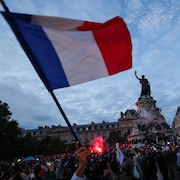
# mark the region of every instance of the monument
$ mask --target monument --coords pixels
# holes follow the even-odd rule
[[[141,88],[141,92],[140,96],[150,96],[151,95],[150,84],[148,80],[146,79],[144,75],[140,76],[143,78],[139,78],[137,75],[137,74],[135,70],[135,75],[137,79],[138,79],[142,86]]]
[[[157,107],[156,106],[156,99],[155,101],[151,95],[151,90],[149,81],[145,77],[144,75],[140,76],[143,78],[138,77],[136,72],[135,70],[135,75],[136,77],[139,81],[141,85],[141,92],[137,102],[135,103],[137,107],[137,111],[138,117],[135,122],[135,125],[132,132],[128,138],[131,141],[139,141],[143,142],[145,141],[157,143],[160,141],[163,141],[171,136],[173,136],[173,132],[170,127],[167,123],[163,115],[161,115],[161,109]]]

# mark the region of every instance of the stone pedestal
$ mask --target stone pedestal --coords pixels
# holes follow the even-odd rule
[[[129,137],[130,140],[134,140],[136,139],[140,140],[144,139],[148,136],[150,136],[154,135],[155,139],[156,138],[158,133],[163,133],[163,135],[165,131],[168,130],[167,124],[165,119],[161,114],[161,109],[157,108],[156,106],[156,102],[151,96],[147,95],[148,96],[140,96],[137,102],[135,103],[138,109],[137,110],[138,117],[135,124],[132,132],[130,136]]]
[[[152,122],[153,122],[153,121],[157,114],[156,101],[150,96],[140,96],[139,100],[135,103],[138,108],[137,113],[138,111],[139,116],[138,123],[148,124]]]

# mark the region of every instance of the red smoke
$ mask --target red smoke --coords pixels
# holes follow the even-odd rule
[[[104,152],[105,148],[104,147],[104,141],[102,137],[100,136],[96,137],[90,142],[89,150],[92,152],[90,153],[96,153],[100,154]]]

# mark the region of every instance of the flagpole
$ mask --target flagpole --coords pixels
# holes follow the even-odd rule
[[[55,95],[52,90],[50,93],[58,108],[62,115],[68,126],[76,141],[78,141],[80,144],[81,147],[81,144],[78,137],[77,136],[77,135],[74,130],[69,121],[60,104]]]
[[[55,95],[52,90],[51,92],[50,90],[50,93],[58,108],[67,124],[71,132],[75,139],[75,140],[79,142],[79,146],[81,147],[82,146],[81,142],[80,142],[78,137],[70,123],[60,104]],[[90,158],[87,158],[88,163],[93,169],[94,167],[94,165]]]
[[[7,6],[6,5],[3,0],[0,0],[1,3],[3,7],[6,12],[9,12],[9,10]]]
[[[40,69],[39,71],[40,67],[37,72],[44,84],[47,89],[51,95],[57,106],[62,115],[68,126],[71,132],[75,139],[75,141],[77,141],[79,142],[79,146],[82,146],[81,142],[80,142],[78,137],[70,123],[67,117],[62,108],[55,95],[49,86],[46,78],[41,70]],[[29,53],[26,53],[29,59],[34,58],[34,56],[32,52],[24,39],[21,35],[17,33],[18,31],[18,29],[16,25],[16,23],[12,18],[11,22],[14,26],[14,28],[11,24],[11,27],[14,33],[18,38],[21,45],[25,52],[27,52],[24,50],[28,50]],[[6,12],[10,12],[8,8],[3,0],[0,0],[1,3],[3,7]],[[94,166],[89,158],[87,158],[89,165],[93,168]],[[37,69],[38,65],[39,64],[33,64],[34,68]]]

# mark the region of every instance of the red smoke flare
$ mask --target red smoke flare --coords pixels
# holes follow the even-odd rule
[[[102,154],[105,150],[104,145],[104,141],[102,137],[101,136],[97,136],[99,137],[95,137],[90,143],[90,145],[89,149],[91,153],[95,153]]]

